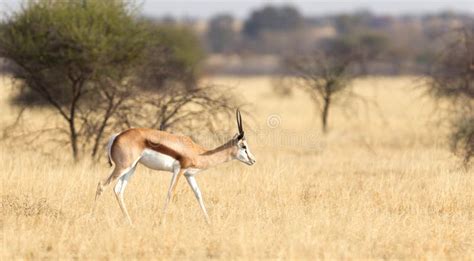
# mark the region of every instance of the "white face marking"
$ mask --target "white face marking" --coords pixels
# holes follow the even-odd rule
[[[165,154],[160,153],[150,149],[145,149],[143,152],[139,162],[151,169],[158,170],[168,171],[172,172],[173,171],[175,162],[177,162],[176,159]]]
[[[256,161],[254,155],[251,153],[245,138],[237,142],[238,150],[236,157],[238,160],[249,165],[253,165]]]

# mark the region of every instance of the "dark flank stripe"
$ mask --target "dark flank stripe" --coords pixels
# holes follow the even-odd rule
[[[164,154],[169,156],[179,161],[181,166],[181,168],[187,168],[192,167],[192,161],[188,158],[183,156],[183,155],[176,151],[171,148],[167,147],[166,145],[155,143],[149,140],[146,140],[145,143],[146,148],[156,151],[156,152]]]

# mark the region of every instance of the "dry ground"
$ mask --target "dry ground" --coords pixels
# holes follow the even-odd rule
[[[178,187],[177,196],[171,206],[166,225],[160,225],[161,212],[170,175],[139,167],[126,192],[126,202],[135,224],[131,227],[125,223],[111,189],[107,189],[97,205],[96,211],[92,212],[96,182],[110,172],[106,164],[92,165],[86,162],[75,165],[69,161],[67,148],[49,156],[0,144],[1,193],[0,224],[2,235],[2,259],[82,258],[91,259],[202,259],[210,258],[229,259],[357,259],[361,258],[392,259],[474,259],[474,210],[473,173],[459,168],[457,159],[448,152],[443,131],[430,116],[433,103],[411,87],[417,84],[414,78],[370,78],[358,80],[355,84],[356,92],[379,105],[358,106],[358,112],[337,110],[331,111],[331,133],[325,137],[320,135],[318,119],[309,100],[301,93],[285,99],[272,93],[271,78],[218,78],[211,81],[234,86],[249,103],[255,117],[248,129],[250,145],[258,159],[253,168],[236,162],[228,163],[199,175],[198,178],[213,225],[206,225],[191,191],[182,179]],[[8,82],[2,81],[0,108],[0,127],[12,122],[14,110],[5,103]],[[27,115],[32,121],[44,123],[46,111],[37,111]]]

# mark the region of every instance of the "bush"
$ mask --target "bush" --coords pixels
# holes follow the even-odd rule
[[[150,21],[147,25],[149,35],[149,39],[145,53],[146,57],[137,72],[137,84],[143,88],[150,90],[158,90],[164,87],[169,83],[179,83],[188,88],[194,88],[201,72],[200,70],[205,54],[198,37],[189,29],[184,27],[167,25],[163,26]]]
[[[15,100],[17,104],[24,106],[44,106],[53,108],[66,124],[60,128],[60,133],[68,133],[68,139],[74,159],[78,159],[80,152],[90,148],[92,157],[96,156],[105,132],[112,126],[124,126],[123,119],[119,114],[137,102],[136,97],[146,92],[148,97],[159,100],[162,86],[184,86],[188,89],[195,87],[199,72],[199,66],[204,54],[196,36],[186,28],[174,27],[163,27],[140,18],[134,5],[125,0],[100,0],[80,1],[70,0],[58,1],[41,0],[26,2],[22,9],[0,24],[0,57],[4,57],[14,64],[13,76],[20,81],[18,86],[23,90]]]
[[[461,155],[466,165],[470,162],[471,159],[474,155],[474,114],[473,114],[466,117],[462,117],[456,121],[450,138],[451,140],[451,146],[453,151],[458,154]]]
[[[474,146],[474,62],[474,24],[469,24],[457,31],[450,37],[451,42],[447,43],[445,50],[440,56],[431,73],[430,88],[431,94],[439,98],[444,98],[449,100],[451,105],[449,109],[453,112],[448,120],[452,123],[452,128],[451,141],[453,150],[462,156],[466,165],[468,164],[473,156]]]

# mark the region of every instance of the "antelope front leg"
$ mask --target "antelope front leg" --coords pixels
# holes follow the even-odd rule
[[[210,224],[210,220],[203,201],[201,192],[196,181],[195,177],[192,175],[185,175],[186,179],[188,183],[192,189],[199,203],[201,210],[202,210],[206,220],[207,224]]]

